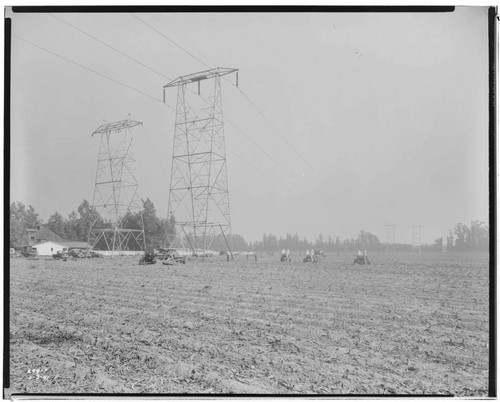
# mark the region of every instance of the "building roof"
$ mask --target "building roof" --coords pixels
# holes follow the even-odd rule
[[[73,241],[56,241],[48,240],[50,241],[45,241],[40,243],[34,244],[35,245],[31,246],[35,248],[49,242],[52,243],[57,244],[64,248],[91,248],[89,244],[87,242]]]
[[[37,241],[56,241],[54,242],[66,241],[62,237],[50,229],[48,228],[43,228],[30,235],[30,237],[32,237]]]
[[[87,242],[75,241],[68,241],[64,240],[66,241],[56,242],[68,248],[91,248],[91,247]]]

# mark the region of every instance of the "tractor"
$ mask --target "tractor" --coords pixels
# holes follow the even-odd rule
[[[370,261],[368,258],[366,250],[365,249],[362,253],[361,250],[358,250],[358,252],[356,257],[354,260],[354,264],[365,265],[370,265]]]
[[[154,251],[153,251],[150,250],[145,252],[144,256],[140,259],[139,264],[140,265],[149,265],[156,264],[155,255]]]
[[[280,261],[283,262],[291,262],[291,253],[289,249],[283,249],[281,255]]]

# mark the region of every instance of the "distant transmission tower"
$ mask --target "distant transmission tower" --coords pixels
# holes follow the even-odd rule
[[[165,100],[165,88],[178,87],[169,199],[168,210],[169,223],[173,215],[179,235],[184,235],[194,253],[209,250],[216,235],[221,234],[231,255],[231,226],[224,133],[221,85],[221,77],[236,71],[236,83],[238,79],[238,69],[217,67],[212,69],[179,77],[163,87]],[[187,94],[187,84],[197,83],[199,96],[200,94],[200,83],[204,80],[211,80],[213,86],[208,98],[203,100],[195,94]]]
[[[390,250],[394,251],[396,243],[396,229],[397,225],[385,225],[386,229],[386,239],[387,249]]]
[[[422,239],[421,234],[422,226],[420,225],[415,225],[411,227],[412,229],[412,241],[413,251],[421,252],[422,250]]]
[[[127,228],[124,219],[127,213],[132,213],[142,211],[141,202],[137,195],[138,184],[134,172],[135,159],[133,157],[131,148],[133,137],[132,128],[143,124],[130,119],[101,125],[92,135],[100,135],[100,142],[93,199],[93,207],[96,214],[89,232],[89,243],[91,247],[111,251],[111,256],[131,248],[145,250],[145,239],[142,212],[138,223],[139,228]]]

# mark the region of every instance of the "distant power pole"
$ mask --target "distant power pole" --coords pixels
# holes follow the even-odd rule
[[[420,225],[414,225],[410,228],[412,228],[412,241],[413,251],[421,252],[422,250],[422,236],[421,234],[422,230],[422,226]]]
[[[386,238],[387,250],[391,249],[394,251],[396,243],[396,231],[397,225],[385,225],[386,229]]]
[[[131,147],[133,139],[132,128],[143,124],[130,119],[101,125],[92,135],[100,135],[100,142],[92,207],[95,214],[89,233],[88,241],[93,249],[97,247],[111,251],[111,256],[126,250],[133,244],[141,250],[146,248],[145,241],[144,226],[141,213],[139,225],[140,229],[124,228],[124,218],[127,213],[142,212],[141,202],[137,195],[138,184],[134,172],[135,160],[133,156]]]
[[[177,235],[184,235],[193,253],[208,251],[216,235],[221,235],[229,252],[232,257],[231,236],[231,226],[223,117],[221,82],[221,77],[235,72],[237,81],[238,69],[217,67],[213,69],[178,77],[164,87],[164,99],[166,88],[177,87],[177,100],[168,209],[168,219],[174,218]],[[201,102],[201,98],[187,92],[187,85],[197,83],[197,94],[201,92],[200,81],[210,80],[212,87],[210,94],[197,109],[193,105]],[[174,232],[172,227],[169,233]],[[170,243],[174,239],[168,239]]]

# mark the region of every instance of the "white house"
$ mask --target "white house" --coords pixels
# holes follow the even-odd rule
[[[84,242],[70,241],[63,241],[59,242],[51,241],[46,241],[41,243],[33,244],[32,247],[36,249],[39,256],[51,256],[59,251],[68,251],[69,248],[75,248],[86,249],[90,248],[89,244]]]

